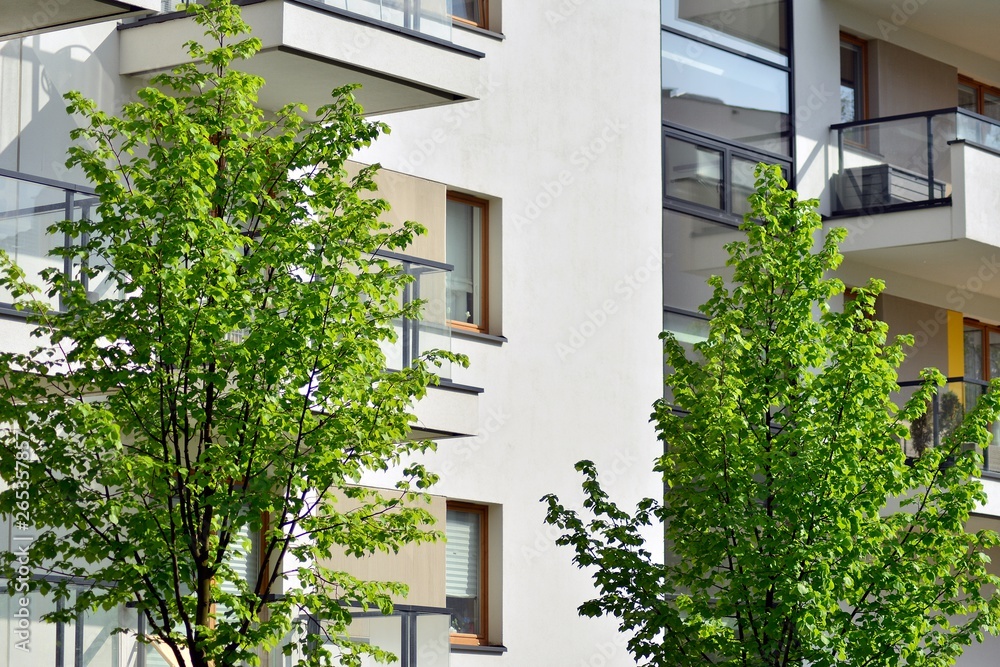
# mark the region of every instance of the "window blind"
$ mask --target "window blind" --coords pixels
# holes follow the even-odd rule
[[[448,509],[447,513],[446,540],[446,593],[447,597],[466,598],[478,598],[480,589],[480,568],[481,556],[480,517],[478,513]]]

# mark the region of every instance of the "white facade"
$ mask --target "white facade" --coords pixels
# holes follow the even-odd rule
[[[541,496],[552,491],[570,503],[580,497],[576,460],[594,459],[610,494],[624,503],[662,491],[649,465],[661,448],[648,421],[652,403],[663,393],[659,334],[666,310],[685,318],[705,276],[721,267],[723,233],[710,245],[682,225],[727,223],[682,188],[667,202],[663,175],[664,132],[686,146],[699,142],[737,156],[781,155],[774,142],[754,146],[686,125],[661,101],[663,37],[710,47],[712,38],[676,25],[661,30],[661,6],[653,0],[490,0],[485,31],[459,22],[422,35],[395,27],[386,17],[358,19],[343,1],[266,0],[246,6],[246,14],[268,50],[253,67],[271,81],[261,98],[271,108],[297,98],[316,106],[326,89],[356,80],[366,84],[358,98],[393,130],[357,159],[384,165],[383,197],[431,229],[412,254],[445,262],[445,201],[449,192],[483,201],[488,215],[488,322],[482,334],[453,326],[450,346],[471,360],[417,409],[426,434],[447,433],[426,463],[442,476],[434,495],[488,508],[489,618],[485,648],[455,647],[446,655],[451,666],[624,666],[633,664],[612,620],[580,619],[575,608],[593,593],[589,574],[571,567],[569,550],[554,547],[556,532],[543,524]],[[786,157],[802,195],[820,198],[824,215],[838,212],[834,183],[841,161],[832,127],[841,121],[840,33],[867,44],[868,118],[952,108],[959,75],[1000,89],[1000,44],[984,26],[996,24],[1000,9],[992,0],[811,0],[794,4],[785,65],[775,58],[765,71],[791,83],[784,110],[790,124]],[[917,333],[919,349],[904,373],[934,363],[952,377],[965,375],[963,318],[1000,325],[1000,239],[994,209],[999,198],[1000,154],[960,141],[937,151],[940,181],[951,200],[922,207],[873,209],[831,220],[852,230],[841,275],[851,285],[877,275],[889,284],[881,308],[894,333]],[[177,46],[191,35],[189,20],[168,14],[120,26],[120,17],[150,15],[161,3],[133,2],[119,12],[100,15],[93,7],[71,21],[64,0],[51,0],[37,18],[0,24],[12,38],[0,44],[0,176],[87,185],[81,174],[63,167],[74,119],[66,115],[62,94],[76,89],[114,111],[156,72],[180,62]],[[437,587],[418,591],[417,605],[443,602],[442,579],[443,554],[400,576]],[[27,328],[14,316],[0,316],[0,338],[5,346],[27,346]],[[0,638],[0,667],[52,664],[45,656],[29,660]],[[1000,514],[1000,476],[984,480],[991,498],[978,520],[990,526]],[[710,6],[724,28],[726,12],[775,3],[728,0]],[[972,649],[962,665],[990,665],[986,646]],[[714,67],[700,46],[685,66]],[[93,665],[133,665],[122,643],[119,656]],[[23,3],[2,1],[0,11],[24,12]],[[0,547],[11,548],[10,528],[0,538]],[[865,167],[879,163],[869,150]]]

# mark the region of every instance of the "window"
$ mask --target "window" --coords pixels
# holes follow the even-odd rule
[[[865,76],[867,49],[864,41],[847,34],[841,33],[840,50],[840,101],[841,111],[840,118],[841,122],[851,122],[864,119],[867,115],[867,101],[865,93]]]
[[[488,261],[488,202],[464,195],[448,193],[446,224],[446,262],[454,267],[449,278],[447,293],[447,318],[453,326],[483,332],[487,331],[488,294],[487,289]]]
[[[788,12],[785,0],[756,0],[752,3],[745,0],[716,0],[710,3],[703,0],[661,0],[661,15],[663,24],[742,53],[781,65],[788,65],[789,49],[787,23]]]
[[[446,603],[451,615],[451,643],[479,645],[487,643],[487,531],[487,506],[455,502],[449,502],[447,506],[446,537]]]
[[[482,28],[486,28],[488,15],[487,6],[488,0],[449,0],[449,6],[452,19],[461,23],[476,26]]]
[[[989,86],[963,76],[959,76],[958,93],[957,103],[960,108],[989,117],[995,120],[1000,120],[1000,89]]]
[[[790,170],[790,164],[771,155],[760,153],[666,127],[663,132],[663,184],[664,206],[712,218],[725,223],[737,225],[743,221],[743,216],[751,211],[748,198],[754,191],[755,179],[754,170],[759,162],[780,165],[786,177]]]
[[[791,117],[789,113],[789,72],[787,68],[773,66],[666,31],[661,33],[661,79],[663,120],[781,155],[789,155],[791,150]]]

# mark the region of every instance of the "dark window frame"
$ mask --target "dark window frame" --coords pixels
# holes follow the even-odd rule
[[[733,213],[732,163],[734,158],[755,162],[761,162],[780,165],[784,172],[786,180],[792,185],[792,161],[787,157],[772,153],[756,150],[720,140],[701,133],[696,133],[663,122],[661,130],[661,191],[663,208],[733,226],[743,223],[743,215]],[[666,141],[667,137],[722,153],[721,191],[720,196],[723,206],[718,209],[676,197],[667,195],[667,154]]]

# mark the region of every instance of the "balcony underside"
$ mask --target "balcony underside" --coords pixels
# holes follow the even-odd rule
[[[995,60],[1000,60],[1000,40],[996,40],[996,0],[949,0],[945,2],[929,2],[925,0],[906,2],[898,0],[843,0],[845,4],[852,5],[879,18],[881,22],[871,27],[873,33],[882,34],[883,38],[901,28],[924,33],[942,41],[957,45]]]
[[[263,45],[262,53],[246,64],[246,70],[264,77],[266,83],[259,96],[263,108],[274,110],[290,102],[303,102],[312,110],[330,101],[330,90],[349,83],[363,84],[356,95],[368,114],[377,114],[447,104],[474,98],[480,75],[480,53],[337,10],[289,0],[271,0],[243,6],[243,16]],[[181,13],[122,27],[120,73],[144,77],[165,71],[189,60],[181,44],[201,37],[202,29]]]
[[[441,386],[429,387],[426,396],[417,403],[415,410],[417,421],[411,429],[410,436],[412,440],[473,436],[478,434],[479,426],[479,390],[471,387],[459,387],[443,384]]]
[[[4,0],[0,16],[0,41],[48,31],[58,30],[78,25],[152,13],[161,7],[160,0],[131,0],[124,2],[104,0]]]

